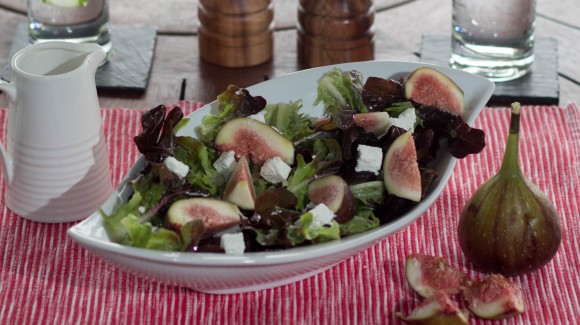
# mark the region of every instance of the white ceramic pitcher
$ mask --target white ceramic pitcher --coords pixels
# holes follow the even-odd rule
[[[65,222],[83,219],[95,211],[106,199],[112,190],[109,166],[109,158],[105,143],[95,81],[96,70],[105,57],[105,51],[98,45],[89,43],[45,42],[28,46],[13,56],[11,64],[11,83],[0,82],[0,88],[9,100],[8,119],[8,134],[6,148],[0,143],[1,160],[6,187],[5,202],[10,210],[23,218],[43,222]]]

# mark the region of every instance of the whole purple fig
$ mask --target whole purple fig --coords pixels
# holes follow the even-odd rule
[[[463,252],[475,267],[485,272],[498,273],[508,276],[522,274],[538,269],[550,261],[558,250],[561,240],[561,230],[557,211],[544,193],[524,176],[518,163],[518,150],[520,119],[520,103],[513,103],[508,138],[502,165],[498,173],[487,181],[475,192],[462,211],[458,227],[459,242]]]

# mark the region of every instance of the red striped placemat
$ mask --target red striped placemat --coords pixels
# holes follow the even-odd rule
[[[456,232],[459,212],[475,189],[498,170],[504,150],[510,112],[505,109],[485,109],[477,120],[476,125],[487,132],[487,147],[481,154],[462,160],[457,164],[448,185],[434,205],[411,226],[387,238],[371,248],[318,275],[293,284],[252,293],[228,295],[211,295],[145,280],[111,266],[86,251],[67,237],[66,231],[72,224],[39,224],[17,217],[0,200],[0,324],[400,324],[394,312],[408,313],[421,301],[406,284],[403,267],[405,257],[413,251],[443,256],[476,279],[482,275],[472,270],[459,249]],[[553,261],[539,271],[512,279],[523,288],[527,310],[523,315],[503,321],[483,321],[470,318],[473,324],[576,324],[580,318],[580,176],[580,109],[574,104],[566,108],[550,107],[524,107],[520,145],[521,166],[524,173],[548,195],[560,214],[563,233],[562,246]],[[133,136],[139,133],[141,111],[121,109],[102,109],[111,162],[113,182],[117,185],[139,154],[132,142]],[[4,140],[6,127],[6,109],[0,109],[0,123]],[[199,103],[179,102],[187,113],[199,108]]]

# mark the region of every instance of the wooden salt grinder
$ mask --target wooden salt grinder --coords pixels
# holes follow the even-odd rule
[[[374,60],[374,7],[371,0],[299,0],[297,32],[298,36],[297,47],[299,63],[305,67],[312,67],[356,61]]]
[[[198,11],[199,26],[198,30],[199,48],[201,58],[211,63],[226,67],[245,67],[257,65],[266,62],[272,57],[273,49],[273,20],[274,14],[272,0],[199,0]]]

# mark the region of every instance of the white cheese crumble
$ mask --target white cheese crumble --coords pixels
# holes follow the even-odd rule
[[[222,235],[220,241],[220,245],[222,249],[224,249],[225,253],[227,254],[240,255],[244,253],[245,249],[245,245],[243,233],[233,233],[232,234],[228,233]]]
[[[286,181],[291,171],[291,167],[284,162],[280,157],[273,157],[265,162],[263,166],[261,167],[260,171],[260,175],[267,181],[273,184],[281,183]]]
[[[261,111],[257,113],[252,115],[247,116],[247,118],[252,119],[263,123],[267,123],[265,121],[265,111]]]
[[[382,165],[383,159],[383,153],[381,148],[372,146],[363,145],[359,145],[357,149],[358,155],[357,163],[355,167],[355,172],[360,172],[365,171],[375,173],[373,174],[378,175]]]
[[[409,108],[404,111],[396,118],[391,118],[390,123],[391,121],[391,125],[394,125],[412,133],[414,132],[414,128],[416,121],[416,116],[415,109],[413,108]]]
[[[165,158],[164,162],[163,162],[166,167],[172,172],[181,178],[185,177],[189,171],[189,166],[188,166],[180,161],[173,157],[169,156],[169,157]]]
[[[324,203],[320,203],[313,208],[309,211],[313,216],[311,227],[313,229],[318,229],[326,225],[331,225],[333,220],[335,216],[335,213],[327,207]]]
[[[213,164],[213,167],[221,174],[227,179],[231,174],[235,168],[237,163],[235,159],[235,152],[231,150],[230,151],[224,152],[219,156]]]

